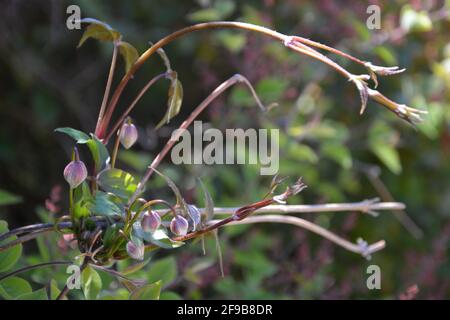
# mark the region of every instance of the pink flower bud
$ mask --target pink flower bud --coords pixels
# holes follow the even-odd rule
[[[64,176],[65,180],[69,183],[70,187],[73,189],[79,186],[87,177],[87,169],[85,165],[82,161],[78,160],[73,160],[65,167],[64,172]]]
[[[143,243],[142,242],[138,244],[137,244],[132,241],[128,241],[126,245],[126,249],[129,256],[134,259],[139,260],[143,260],[144,258],[145,247]]]
[[[176,215],[171,221],[170,225],[170,229],[172,232],[174,234],[178,236],[183,236],[187,234],[188,229],[189,225],[187,220],[183,217],[180,215]]]
[[[124,148],[128,149],[134,145],[138,138],[138,132],[134,124],[129,123],[125,123],[122,127],[120,133],[120,141]]]
[[[154,211],[150,211],[144,215],[142,219],[141,224],[142,229],[146,232],[153,232],[157,230],[161,224],[161,218],[159,214]]]

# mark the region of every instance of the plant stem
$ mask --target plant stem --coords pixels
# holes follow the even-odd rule
[[[66,296],[70,289],[68,287],[67,283],[66,283],[63,289],[57,297],[56,300],[63,300]],[[83,262],[80,267],[80,277],[82,272],[88,265],[88,259],[84,259]]]
[[[184,122],[180,126],[173,136],[169,140],[162,150],[158,154],[148,168],[144,176],[140,182],[137,189],[128,202],[129,204],[134,202],[142,191],[146,183],[152,175],[155,168],[157,167],[180,137],[183,130],[188,128],[190,125],[206,107],[207,107],[219,96],[226,90],[237,83],[244,83],[249,88],[257,103],[262,109],[265,109],[249,81],[240,74],[236,74],[222,83],[204,100],[198,105]]]
[[[123,125],[123,120],[122,122],[122,126],[119,126],[118,131],[117,129],[117,134],[114,146],[113,152],[111,158],[111,168],[114,168],[115,166],[116,159],[119,147],[120,141],[120,137]]]
[[[113,94],[101,125],[97,127],[95,133],[100,139],[104,139],[113,112],[121,94],[129,81],[137,70],[141,67],[143,63],[159,49],[178,38],[186,34],[202,30],[225,28],[233,28],[256,32],[263,34],[283,43],[286,46],[300,53],[305,54],[311,57],[328,64],[349,79],[352,75],[330,59],[324,56],[315,50],[299,42],[295,45],[288,42],[294,38],[268,28],[243,22],[221,21],[215,22],[200,23],[179,30],[161,39],[144,52],[125,75],[116,88]]]
[[[47,262],[33,265],[24,267],[11,272],[0,276],[0,281],[12,276],[28,271],[34,269],[48,266],[59,265],[68,265],[74,263],[71,261],[53,261],[51,262]]]
[[[381,240],[371,245],[364,246],[350,242],[323,228],[309,221],[297,217],[277,215],[263,215],[261,216],[255,216],[249,217],[244,220],[231,222],[229,225],[234,225],[258,223],[277,223],[292,224],[310,231],[319,235],[352,252],[360,254],[367,258],[373,253],[382,249],[385,247],[385,241]],[[213,224],[215,221],[211,221]]]
[[[351,203],[334,203],[324,204],[302,205],[269,205],[263,208],[257,208],[254,212],[260,214],[269,213],[310,213],[333,212],[340,212],[349,211],[367,213],[374,211],[386,211],[405,210],[405,204],[398,202],[377,202],[366,200],[361,202]],[[0,235],[0,242],[6,240],[12,236],[27,233],[26,235],[5,244],[0,244],[0,252],[1,252],[11,247],[35,238],[41,234],[55,231],[55,225],[50,223],[31,225],[15,229]],[[215,215],[233,214],[240,208],[226,207],[217,207],[213,209]],[[72,222],[62,222],[57,225],[58,229],[70,229],[72,226]],[[164,213],[163,208],[154,210],[159,213]],[[98,219],[95,223],[100,224],[105,219]],[[199,211],[204,212],[205,209],[200,208]]]
[[[107,81],[103,98],[99,113],[99,114],[96,126],[96,133],[98,129],[101,126],[106,109],[112,82],[114,74],[117,57],[118,46],[115,42],[114,45],[112,59],[111,64]]]
[[[163,78],[167,75],[167,72],[158,75],[154,77],[143,87],[139,93],[126,110],[117,121],[112,128],[103,141],[104,144],[107,144],[109,140],[114,133],[116,131],[117,131],[138,102],[150,87],[159,80]]]

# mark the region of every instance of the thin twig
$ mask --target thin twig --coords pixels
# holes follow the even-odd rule
[[[118,46],[115,42],[114,45],[112,59],[108,77],[106,86],[102,102],[100,109],[96,127],[96,131],[98,128],[101,124],[105,113],[109,95],[112,82],[114,74],[117,57]]]
[[[0,277],[0,281],[12,276],[28,271],[34,269],[48,266],[59,265],[66,265],[74,263],[71,261],[50,261],[52,262],[47,262],[33,265],[24,267],[13,271],[8,273],[1,276]]]
[[[151,86],[159,80],[167,76],[167,72],[165,72],[154,77],[144,86],[129,106],[126,110],[116,122],[113,127],[110,131],[106,136],[104,140],[104,144],[107,144],[112,135],[118,130],[126,118],[130,113],[142,97],[148,90]]]
[[[321,227],[309,221],[297,217],[277,215],[263,215],[261,216],[252,216],[240,221],[235,221],[228,224],[229,226],[236,225],[258,223],[281,223],[295,225],[310,231],[319,235],[352,252],[360,254],[364,257],[369,258],[371,254],[384,248],[385,246],[385,241],[381,240],[373,244],[369,245],[361,240],[356,244],[342,238],[324,228]],[[209,223],[213,224],[217,222],[213,220]]]
[[[186,34],[202,30],[213,29],[220,29],[233,28],[256,32],[263,34],[283,43],[286,46],[298,52],[309,56],[325,63],[329,65],[349,79],[351,79],[353,75],[347,71],[338,64],[314,49],[301,42],[291,43],[292,37],[283,34],[265,27],[247,23],[230,21],[212,21],[214,22],[201,23],[186,27],[166,36],[154,44],[141,55],[122,79],[114,92],[108,106],[108,111],[100,126],[95,131],[96,135],[101,139],[105,136],[112,114],[123,91],[129,81],[135,73],[143,64],[147,59],[160,49],[169,43]]]
[[[397,202],[374,202],[372,199],[354,203],[334,203],[324,204],[302,205],[270,205],[263,208],[256,209],[255,213],[259,214],[272,213],[309,213],[332,212],[341,212],[350,211],[366,213],[370,213],[376,211],[388,211],[405,210],[405,204]],[[44,233],[55,231],[55,225],[49,223],[32,225],[15,229],[0,235],[0,241],[10,238],[12,236],[30,232],[31,237],[27,237],[28,234],[8,243],[0,245],[0,252],[5,250],[15,245],[31,240]],[[233,214],[240,208],[234,207],[218,207],[214,208],[214,215],[222,215]],[[69,229],[73,226],[71,222],[62,222],[57,225],[58,229]],[[166,209],[156,209],[155,211],[159,213],[165,213]],[[104,218],[96,220],[96,223],[105,223]],[[204,212],[205,208],[200,208],[200,212]]]
[[[184,122],[180,126],[164,147],[155,158],[148,168],[144,176],[140,182],[136,190],[128,202],[128,205],[132,204],[137,198],[143,190],[146,183],[151,176],[154,170],[160,163],[180,137],[183,131],[189,127],[190,125],[206,107],[207,107],[219,96],[226,90],[237,83],[244,83],[250,90],[260,108],[265,109],[255,92],[249,81],[243,76],[239,74],[236,74],[222,83],[204,100],[198,105]]]

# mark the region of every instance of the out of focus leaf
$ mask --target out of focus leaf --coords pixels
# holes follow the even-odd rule
[[[86,300],[95,300],[98,296],[102,288],[102,282],[101,278],[97,272],[97,271],[92,268],[89,266],[83,270],[81,277],[83,290]]]
[[[31,285],[25,280],[21,278],[17,277],[10,277],[0,281],[0,296],[5,299],[9,300],[10,299],[14,299],[23,294],[31,293],[32,291]]]
[[[129,173],[119,169],[114,168],[103,171],[99,174],[98,181],[99,185],[107,192],[110,192],[122,198],[128,198],[133,195],[137,188],[138,181]]]
[[[204,212],[204,217],[202,223],[205,224],[214,218],[214,203],[212,198],[209,192],[202,181],[198,178],[199,182],[204,194],[204,203],[205,207]]]
[[[82,23],[89,23],[89,26],[85,30],[79,42],[77,47],[81,47],[87,39],[92,38],[99,40],[105,41],[109,41],[111,42],[120,39],[121,35],[118,31],[115,30],[107,24],[98,20],[91,18],[80,19]]]
[[[324,143],[321,148],[322,152],[329,158],[335,161],[339,164],[345,169],[350,169],[352,165],[352,158],[350,153],[348,149],[345,145],[336,143],[337,142],[332,142],[328,143]]]
[[[397,150],[392,146],[387,144],[377,143],[375,144],[371,144],[370,147],[372,151],[386,166],[391,171],[396,174],[401,174],[402,169],[399,156]]]
[[[166,124],[174,117],[178,114],[181,109],[182,102],[183,98],[183,88],[181,83],[178,79],[176,72],[172,72],[173,76],[171,78],[171,84],[168,93],[168,108],[162,120],[158,124],[155,129],[157,129]]]
[[[162,292],[160,295],[160,300],[182,300],[182,297],[178,294],[174,292],[170,291],[165,291],[167,292]]]
[[[0,189],[0,206],[5,205],[10,205],[20,203],[22,200],[22,198],[5,190]]]
[[[17,297],[16,300],[48,300],[48,298],[47,293],[45,288],[42,288],[30,293],[26,293]]]
[[[124,269],[121,273],[124,275],[126,275],[131,274],[140,270],[148,264],[151,259],[150,258],[141,262],[135,263],[131,265]]]
[[[151,284],[145,285],[136,289],[134,292],[132,292],[130,296],[130,300],[159,300],[161,289],[162,284],[161,280]]]
[[[4,272],[7,271],[13,267],[19,259],[22,253],[22,243],[12,247],[4,251],[0,251],[0,272]],[[0,219],[0,235],[9,231],[7,222]],[[0,242],[0,244],[4,244],[17,239],[18,237],[14,236]]]
[[[176,261],[174,257],[168,257],[156,261],[152,263],[148,269],[147,274],[147,280],[150,282],[154,282],[160,280],[162,287],[166,287],[172,283],[176,279],[178,271],[177,270],[177,266]]]
[[[135,47],[133,46],[129,43],[128,42],[120,41],[118,47],[119,45],[119,51],[123,58],[125,62],[125,72],[128,72],[133,64],[138,60],[139,54]]]
[[[220,1],[215,1],[213,7],[198,10],[188,15],[188,19],[194,22],[207,21],[222,20],[232,14],[235,8],[235,2],[228,0],[222,0]]]
[[[409,32],[426,32],[432,30],[433,27],[432,22],[426,11],[416,11],[409,5],[405,5],[401,11],[400,24],[403,29]]]

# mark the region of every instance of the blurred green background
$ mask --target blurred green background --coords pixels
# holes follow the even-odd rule
[[[403,215],[384,211],[377,218],[353,212],[332,214],[306,214],[302,216],[354,242],[360,236],[369,242],[385,239],[388,246],[368,261],[317,236],[291,226],[270,224],[226,228],[220,232],[226,277],[221,278],[213,240],[208,240],[208,254],[203,257],[199,242],[168,252],[159,252],[154,258],[160,265],[150,263],[153,274],[166,270],[165,286],[180,297],[192,299],[237,298],[313,299],[382,298],[406,298],[408,292],[425,299],[450,297],[450,183],[450,1],[305,1],[285,0],[244,1],[224,0],[173,1],[39,1],[13,0],[0,3],[0,218],[8,221],[11,228],[37,222],[64,213],[67,208],[67,190],[61,173],[70,156],[72,142],[52,130],[67,126],[90,132],[94,129],[109,67],[112,45],[90,40],[81,48],[75,48],[83,31],[68,30],[66,9],[69,4],[79,4],[83,17],[92,17],[109,23],[142,53],[148,45],[173,31],[193,23],[214,20],[237,20],[263,25],[287,34],[295,34],[331,45],[375,64],[408,68],[403,74],[380,79],[379,90],[395,101],[430,111],[426,121],[415,129],[378,105],[370,101],[365,115],[359,116],[359,96],[353,85],[324,65],[286,50],[283,46],[257,34],[227,30],[202,32],[185,37],[169,45],[165,49],[184,86],[184,99],[181,113],[160,131],[153,130],[166,110],[168,81],[159,83],[147,93],[132,115],[141,131],[138,147],[119,154],[119,162],[129,170],[141,174],[175,128],[215,87],[237,72],[251,80],[264,104],[278,102],[280,106],[267,114],[261,114],[244,87],[235,87],[215,102],[200,118],[217,128],[280,128],[280,175],[303,176],[309,188],[289,203],[353,202],[376,197],[389,201],[391,197],[406,204],[410,221]],[[267,191],[271,177],[260,177],[258,166],[175,166],[166,161],[160,168],[176,181],[188,201],[203,206],[202,194],[195,181],[198,176],[204,181],[218,206],[239,206],[258,201]],[[63,256],[66,249],[54,236],[26,245],[22,265]],[[165,69],[160,60],[156,58],[147,62],[127,88],[118,107],[124,108],[148,79]],[[379,265],[382,272],[382,290],[368,290],[366,286],[366,267],[371,264]],[[368,4],[380,5],[381,11],[381,30],[369,30],[366,25]],[[27,274],[37,285],[57,271],[62,282],[65,275],[62,267]],[[169,199],[173,196],[160,180],[155,179],[148,194]],[[364,69],[338,57],[332,57],[352,72],[365,73]],[[108,292],[120,290],[111,278]],[[115,84],[124,72],[120,60]]]

